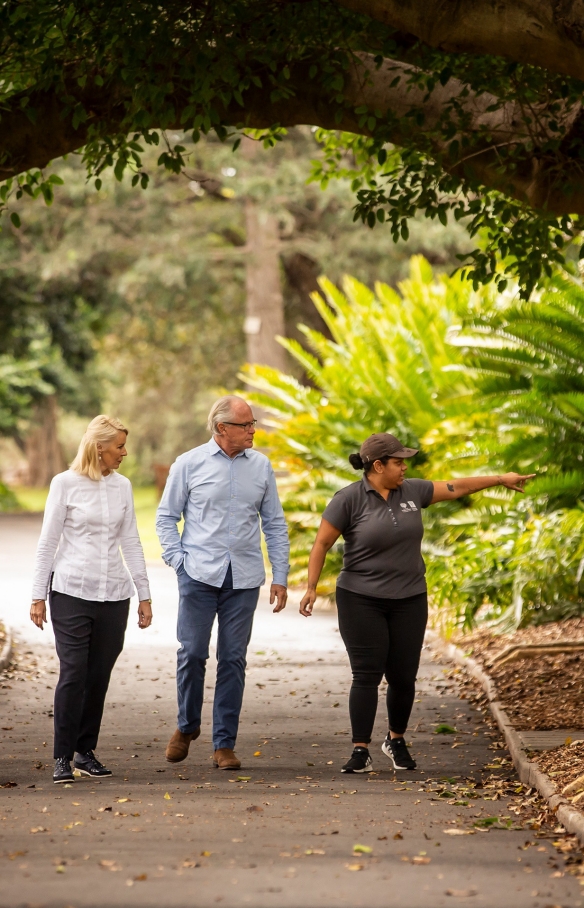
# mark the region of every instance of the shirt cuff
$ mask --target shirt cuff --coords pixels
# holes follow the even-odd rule
[[[186,552],[180,551],[175,554],[168,563],[176,572],[179,567],[183,564],[186,556]]]
[[[273,574],[272,583],[286,587],[287,587],[287,572],[274,572]]]
[[[137,593],[140,601],[151,600],[151,595],[149,586],[137,587]]]

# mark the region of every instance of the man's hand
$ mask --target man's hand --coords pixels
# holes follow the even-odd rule
[[[309,588],[300,602],[299,612],[306,617],[311,617],[314,604],[317,597],[316,589],[312,588]]]
[[[270,604],[274,604],[276,601],[276,605],[273,610],[274,613],[280,612],[286,607],[287,597],[287,588],[283,585],[272,583],[270,591]]]
[[[43,630],[43,626],[47,621],[46,604],[46,600],[36,600],[31,604],[30,617],[34,624],[42,630]]]
[[[503,486],[512,490],[522,493],[524,493],[524,486],[527,481],[535,477],[535,474],[522,475],[514,472],[510,472],[499,476],[500,481]]]
[[[138,611],[139,620],[137,625],[142,629],[149,627],[152,621],[152,615],[151,600],[144,600],[139,602]]]

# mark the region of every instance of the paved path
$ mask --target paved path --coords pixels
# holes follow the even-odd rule
[[[496,830],[468,835],[446,833],[472,829],[477,817],[508,814],[504,803],[475,798],[465,805],[446,802],[431,792],[433,780],[449,777],[451,786],[469,777],[478,779],[494,754],[483,722],[425,653],[410,737],[421,769],[397,778],[378,748],[385,732],[380,709],[373,748],[376,775],[344,776],[339,771],[350,750],[347,711],[348,669],[333,615],[320,614],[306,621],[291,610],[275,617],[263,597],[256,620],[238,751],[245,764],[240,774],[212,770],[208,704],[203,733],[186,762],[174,767],[164,761],[165,741],[174,728],[174,591],[172,574],[155,568],[157,636],[132,629],[112,683],[98,755],[115,771],[115,777],[96,784],[87,779],[57,790],[51,783],[51,705],[56,666],[48,635],[33,647],[26,623],[13,617],[27,612],[32,542],[37,525],[30,517],[19,524],[0,520],[0,613],[27,630],[19,649],[20,671],[0,687],[0,783],[17,782],[16,788],[0,789],[0,907],[99,906],[259,906],[317,908],[334,905],[433,908],[455,904],[510,908],[579,908],[584,902],[577,880],[551,865],[558,858],[551,845],[528,830]],[[456,737],[433,734],[437,721],[453,723],[462,733]],[[352,854],[356,843],[372,849],[370,854]],[[523,851],[526,841],[537,843]]]

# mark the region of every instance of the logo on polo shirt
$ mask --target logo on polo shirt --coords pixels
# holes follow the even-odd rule
[[[417,507],[413,501],[401,502],[400,505],[402,512],[407,512],[418,511]]]

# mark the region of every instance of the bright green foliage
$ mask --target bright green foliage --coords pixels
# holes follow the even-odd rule
[[[257,391],[249,396],[271,413],[274,430],[261,438],[277,466],[289,473],[282,486],[292,542],[292,582],[305,583],[308,556],[324,506],[337,489],[357,478],[346,459],[372,431],[390,431],[412,446],[422,445],[422,453],[413,459],[409,474],[435,479],[515,469],[543,472],[522,498],[497,488],[471,499],[434,506],[425,515],[426,534],[424,546],[434,623],[447,632],[489,619],[502,627],[546,621],[583,613],[584,511],[580,506],[580,463],[582,446],[566,432],[567,408],[579,393],[584,356],[577,341],[584,290],[570,279],[557,278],[537,304],[514,304],[470,291],[469,285],[454,279],[435,281],[426,262],[412,259],[412,277],[400,284],[398,293],[379,283],[373,293],[353,279],[345,278],[343,294],[327,281],[321,282],[326,299],[313,298],[331,332],[332,341],[304,328],[311,353],[295,343],[282,342],[311,378],[312,386],[263,367],[246,367],[245,378]],[[342,558],[340,545],[328,556],[318,592],[331,596]],[[582,432],[570,411],[572,431]]]
[[[464,456],[468,461],[475,452],[479,459],[501,467],[511,459],[522,471],[539,473],[530,490],[531,496],[546,495],[552,506],[574,506],[584,493],[584,286],[574,278],[560,274],[554,277],[538,301],[500,304],[481,314],[469,314],[464,321],[460,334],[451,340],[466,348],[465,365],[473,369],[482,405],[477,414],[475,390],[459,400],[463,413],[459,424],[464,437]],[[463,430],[473,409],[472,432]],[[451,429],[455,434],[459,428],[454,424]]]
[[[326,279],[321,281],[324,298],[314,294],[314,303],[330,331],[332,340],[315,331],[303,328],[311,353],[295,342],[281,341],[312,381],[312,386],[304,385],[291,376],[260,366],[246,366],[244,379],[257,390],[251,397],[273,416],[274,431],[261,440],[268,445],[273,463],[293,474],[285,495],[285,508],[291,532],[292,548],[292,582],[303,582],[309,551],[325,505],[335,491],[358,478],[346,459],[371,432],[392,431],[407,445],[418,446],[421,439],[446,415],[440,400],[460,381],[459,373],[446,371],[462,361],[458,350],[446,342],[446,333],[474,296],[469,286],[455,278],[435,281],[428,263],[419,257],[412,259],[410,279],[399,284],[399,293],[385,284],[377,284],[374,293],[352,278],[344,278],[344,294]],[[330,596],[340,564],[338,551],[328,556],[319,591]],[[409,475],[422,475],[428,470],[423,452],[413,459]]]

